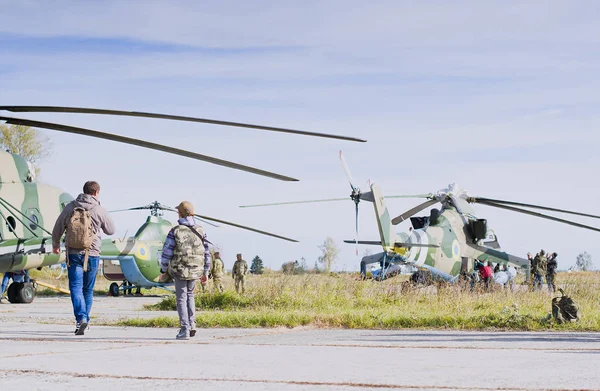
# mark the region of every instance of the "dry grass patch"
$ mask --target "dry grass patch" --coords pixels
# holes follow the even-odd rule
[[[564,325],[556,325],[543,320],[551,312],[551,299],[553,295],[548,292],[530,292],[526,286],[519,286],[515,292],[499,289],[493,292],[472,292],[466,287],[455,285],[442,285],[435,287],[412,287],[401,277],[382,282],[359,281],[355,275],[341,275],[337,276],[319,275],[288,276],[284,275],[251,276],[246,295],[240,296],[230,289],[222,294],[207,293],[196,295],[196,305],[199,311],[197,319],[198,325],[204,327],[292,327],[309,325],[317,327],[382,329],[417,328],[442,328],[471,330],[490,329],[519,330],[561,330],[600,331],[599,291],[600,283],[600,273],[561,273],[558,277],[558,284],[579,304],[582,316],[581,322]],[[174,317],[145,320],[131,320],[120,323],[124,325],[163,327],[177,327],[178,320]],[[176,310],[175,298],[171,296],[146,309],[152,310]]]

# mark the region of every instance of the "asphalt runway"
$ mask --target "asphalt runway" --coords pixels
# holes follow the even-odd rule
[[[174,339],[177,330],[103,326],[92,325],[86,336],[74,336],[72,324],[45,323],[37,317],[29,320],[25,317],[26,306],[2,305],[0,309],[0,383],[4,389],[54,390],[65,389],[107,390],[111,389],[144,390],[175,386],[190,389],[233,390],[517,390],[600,390],[600,333],[575,333],[473,332],[406,330],[400,331],[294,329],[202,329],[194,339],[179,342]],[[103,303],[117,304],[126,313],[135,314],[135,298],[109,298]],[[50,308],[66,308],[61,297],[59,304]],[[7,320],[11,310],[16,321]]]

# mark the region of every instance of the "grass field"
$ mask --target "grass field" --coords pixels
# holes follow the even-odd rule
[[[600,273],[589,272],[585,273],[559,273],[558,284],[578,303],[582,317],[579,323],[557,325],[545,320],[551,309],[551,299],[554,295],[547,292],[530,292],[525,285],[514,292],[499,289],[493,292],[472,291],[458,285],[412,288],[402,276],[382,282],[359,281],[356,275],[314,275],[290,276],[279,274],[264,276],[250,276],[246,293],[243,297],[234,292],[231,280],[224,294],[203,293],[196,296],[198,327],[288,327],[305,326],[339,328],[391,329],[410,328],[433,328],[475,330],[487,329],[524,330],[561,330],[600,331],[600,292]],[[160,317],[152,319],[135,319],[123,321],[120,325],[160,327],[178,327],[178,320],[175,312],[172,317]],[[174,296],[170,296],[148,310],[176,310]]]

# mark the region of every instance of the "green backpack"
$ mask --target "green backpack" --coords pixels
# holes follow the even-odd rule
[[[559,288],[561,295],[560,297],[556,297],[552,299],[552,313],[554,320],[558,323],[573,322],[577,322],[580,317],[579,310],[577,304],[573,300],[573,299],[566,295],[563,290]]]

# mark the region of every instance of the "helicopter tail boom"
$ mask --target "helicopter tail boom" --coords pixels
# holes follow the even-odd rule
[[[393,249],[396,235],[393,231],[391,218],[389,212],[385,203],[383,193],[378,185],[375,184],[371,185],[372,201],[373,202],[376,216],[382,245],[385,251]]]

